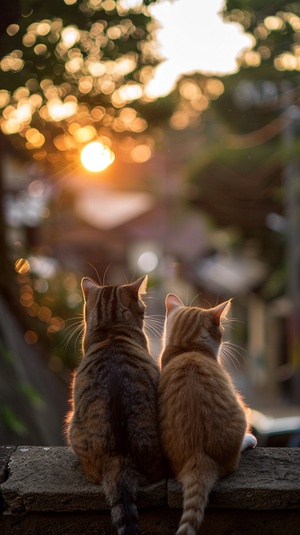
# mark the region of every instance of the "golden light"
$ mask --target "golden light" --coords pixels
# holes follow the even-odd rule
[[[0,106],[1,108],[7,106],[7,105],[10,101],[10,93],[6,90],[0,90]]]
[[[26,131],[25,136],[27,140],[32,146],[32,148],[36,148],[40,147],[45,143],[45,139],[44,135],[40,133],[37,129],[33,128],[31,128]]]
[[[274,64],[275,68],[279,71],[292,70],[300,70],[300,65],[299,58],[295,56],[291,53],[287,52],[282,54],[276,58],[275,57]]]
[[[271,31],[274,31],[283,29],[285,25],[284,21],[279,17],[277,16],[269,16],[264,19],[264,23],[267,29]]]
[[[30,266],[29,261],[23,258],[20,258],[16,260],[15,265],[15,271],[18,273],[23,275],[24,274],[28,273],[30,270]]]
[[[80,127],[75,130],[74,130],[73,134],[76,140],[77,141],[81,143],[86,143],[90,141],[94,138],[96,137],[96,129],[92,126],[89,125],[84,127]]]
[[[98,141],[90,143],[83,148],[81,152],[81,162],[84,167],[89,171],[94,172],[98,172],[103,170],[113,163],[115,156],[113,152],[109,148]]]
[[[245,65],[249,67],[256,67],[260,65],[261,61],[261,57],[259,53],[260,52],[258,52],[251,50],[244,53],[243,58],[242,58]]]
[[[32,115],[32,109],[28,102],[17,107],[17,108],[14,114],[14,116],[20,121],[18,122],[28,123],[31,121]]]
[[[182,130],[186,128],[188,126],[189,122],[189,118],[188,114],[183,111],[178,111],[174,113],[170,119],[170,123],[172,127],[173,128],[177,130]]]
[[[79,40],[80,36],[80,32],[76,26],[68,26],[62,30],[61,35],[62,41],[63,43],[66,48],[70,48]]]
[[[65,101],[64,103],[59,99],[53,99],[47,103],[47,107],[50,118],[54,121],[61,121],[70,117],[77,112],[78,106],[75,101]]]
[[[151,148],[144,144],[140,144],[142,145],[138,145],[133,148],[130,154],[132,159],[137,163],[143,163],[149,160],[152,154]]]

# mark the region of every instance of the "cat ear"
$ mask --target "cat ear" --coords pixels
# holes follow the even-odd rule
[[[221,317],[227,318],[226,317],[227,313],[229,312],[231,304],[231,301],[229,301],[222,303],[212,309],[211,308],[213,315],[213,322],[217,325],[219,326],[221,321]]]
[[[148,276],[149,275],[145,275],[145,276],[138,279],[134,282],[128,285],[129,286],[131,290],[133,295],[137,297],[136,298],[145,294],[147,290]]]
[[[168,314],[172,311],[179,306],[184,306],[180,298],[175,295],[170,293],[171,294],[168,294],[165,301],[166,309],[167,314]]]
[[[84,297],[87,298],[89,292],[91,288],[99,286],[93,280],[86,277],[84,277],[81,282],[81,286]]]

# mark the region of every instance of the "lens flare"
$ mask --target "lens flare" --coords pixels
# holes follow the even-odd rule
[[[113,152],[109,148],[98,141],[96,141],[88,144],[82,149],[81,154],[81,163],[88,171],[93,172],[98,172],[103,170],[113,163],[115,156]]]

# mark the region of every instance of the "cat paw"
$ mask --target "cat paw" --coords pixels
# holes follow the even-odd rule
[[[242,444],[241,449],[242,452],[247,449],[250,448],[255,448],[257,444],[257,440],[255,436],[251,434],[245,434]]]

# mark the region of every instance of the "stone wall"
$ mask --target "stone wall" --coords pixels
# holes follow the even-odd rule
[[[97,535],[112,534],[109,511],[100,487],[87,482],[73,453],[67,447],[18,447],[2,446],[0,450],[0,464],[1,502],[0,531],[1,535]],[[217,483],[211,494],[201,534],[206,535],[268,535],[300,535],[300,448],[257,448],[243,453],[239,469],[236,473]],[[139,493],[137,502],[140,518],[140,532],[144,535],[174,535],[181,514],[182,496],[180,484],[172,479],[141,487]]]

